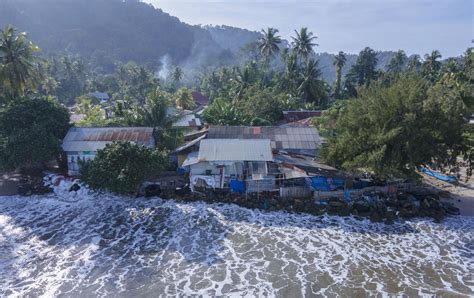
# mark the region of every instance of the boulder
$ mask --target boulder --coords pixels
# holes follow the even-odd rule
[[[159,184],[150,184],[146,186],[144,190],[145,196],[146,197],[153,197],[158,196],[162,193],[161,188]]]
[[[80,186],[78,183],[74,183],[69,189],[69,192],[74,192],[72,191],[77,192],[79,190],[80,190],[81,187]]]

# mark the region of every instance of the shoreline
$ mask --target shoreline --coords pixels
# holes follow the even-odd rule
[[[443,218],[455,215],[448,212],[437,212],[444,207],[435,207],[439,210],[433,210],[433,207],[418,207],[418,211],[409,211],[410,207],[405,206],[408,202],[398,198],[394,205],[386,199],[381,200],[384,206],[380,207],[375,204],[368,206],[362,212],[353,205],[358,199],[354,200],[349,204],[343,200],[334,198],[327,199],[323,205],[313,198],[309,199],[284,199],[276,198],[268,194],[261,194],[259,198],[252,197],[246,198],[239,194],[226,192],[190,193],[180,195],[171,190],[164,190],[159,197],[165,200],[170,199],[180,202],[190,202],[201,201],[207,203],[226,203],[235,204],[242,207],[267,211],[284,211],[304,214],[321,215],[326,214],[330,215],[345,216],[351,215],[357,217],[370,219],[375,222],[385,222],[389,224],[397,218],[429,217],[439,221]],[[424,174],[423,179],[423,186],[438,196],[440,203],[448,203],[459,209],[459,215],[463,216],[474,217],[474,188],[469,183],[457,186],[438,180]],[[0,175],[0,197],[19,195],[18,188],[22,175],[14,173],[10,175]],[[417,199],[420,203],[425,199]],[[67,183],[73,184],[71,180]]]

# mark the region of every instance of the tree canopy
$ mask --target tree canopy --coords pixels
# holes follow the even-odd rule
[[[85,163],[81,168],[81,179],[93,189],[100,190],[107,190],[115,193],[128,195],[137,193],[142,183],[151,175],[167,167],[167,158],[165,152],[147,148],[143,146],[128,142],[115,142],[107,145],[104,149],[98,151],[94,160]]]
[[[43,163],[57,158],[62,150],[60,145],[69,128],[69,115],[68,111],[54,100],[40,97],[41,98],[28,98],[18,99],[0,110],[0,168],[7,170],[12,170],[23,167],[39,166]]]
[[[470,149],[463,135],[467,128],[466,118],[468,111],[461,98],[458,91],[444,88],[442,82],[430,88],[426,81],[415,75],[405,75],[397,80],[390,86],[386,87],[380,82],[361,89],[358,98],[349,101],[345,107],[336,114],[335,135],[329,138],[327,146],[323,150],[323,158],[330,163],[346,170],[355,172],[368,171],[382,177],[414,177],[418,167],[428,165],[432,163],[442,166],[456,166],[456,158]]]

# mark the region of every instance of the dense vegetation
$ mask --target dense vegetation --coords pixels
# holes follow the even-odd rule
[[[2,117],[29,124],[25,129],[0,130],[1,161],[10,168],[46,160],[58,154],[58,140],[63,136],[66,111],[60,104],[69,107],[74,114],[86,116],[77,124],[85,126],[153,126],[159,133],[159,149],[171,149],[177,146],[182,132],[173,130],[174,115],[170,110],[180,111],[194,108],[191,91],[199,91],[210,97],[211,103],[202,116],[208,124],[229,125],[269,125],[279,123],[283,110],[324,109],[323,117],[316,121],[329,140],[323,151],[323,158],[329,163],[353,172],[367,171],[381,177],[413,177],[418,167],[428,165],[456,169],[460,156],[472,167],[473,145],[472,126],[468,126],[468,118],[473,111],[474,93],[473,54],[470,48],[462,58],[443,61],[438,50],[428,54],[422,59],[416,55],[409,57],[401,50],[392,54],[382,70],[380,60],[388,58],[368,47],[355,56],[340,52],[329,61],[336,81],[325,80],[316,54],[317,36],[307,28],[295,30],[291,43],[283,41],[276,28],[267,28],[248,40],[240,50],[209,51],[221,67],[203,70],[190,86],[185,80],[188,73],[186,58],[196,54],[195,38],[208,35],[222,43],[229,44],[229,38],[218,37],[220,30],[235,30],[227,28],[197,28],[188,41],[190,27],[145,4],[111,0],[97,1],[90,0],[75,4],[51,1],[52,9],[40,8],[47,14],[72,7],[79,12],[87,11],[87,5],[96,5],[117,9],[108,36],[93,46],[73,32],[66,37],[70,39],[67,49],[90,57],[60,54],[47,57],[21,33],[16,32],[12,27],[5,27],[0,36],[0,106]],[[58,123],[48,136],[44,135],[30,143],[45,149],[28,159],[22,150],[13,162],[10,157],[31,133],[53,124],[34,120],[32,109],[57,113]],[[117,40],[122,23],[133,23],[136,29],[146,26],[148,17],[152,19],[167,19],[160,30],[149,32],[145,30],[130,38],[142,38],[139,43],[122,39],[120,45],[108,44],[107,39]],[[117,144],[101,155],[108,170],[126,169],[129,165],[115,164],[128,149],[133,156],[155,154],[162,156],[163,152],[145,152]],[[156,62],[176,40],[180,44],[171,60],[174,65],[165,73],[158,73],[150,58]],[[88,17],[93,40],[104,32],[98,28],[101,21]],[[82,27],[81,20],[68,20],[61,16],[59,28]],[[107,92],[112,98],[103,104],[89,94],[94,91]],[[30,0],[8,1],[6,6],[12,11]],[[127,192],[136,186],[136,180],[129,180],[126,189],[113,188],[117,192]],[[124,9],[140,18],[132,22],[124,16]],[[88,166],[87,172],[105,176],[97,167]],[[152,47],[163,34],[168,37],[160,40],[164,48]],[[96,58],[103,44],[114,50],[103,52]],[[127,48],[131,44],[140,44],[143,48]],[[55,45],[57,40],[49,44],[39,38],[47,47]],[[55,39],[65,33],[52,32]],[[145,173],[129,172],[142,178]],[[174,39],[179,32],[184,40]],[[121,176],[115,171],[114,180]]]
[[[20,98],[4,107],[0,108],[0,170],[13,170],[18,168],[42,166],[43,163],[53,160],[59,156],[61,152],[61,142],[69,128],[69,114],[67,110],[52,99],[40,97],[32,98]]]
[[[455,172],[459,170],[460,162],[459,157],[463,157],[468,176],[472,173],[474,154],[473,126],[468,124],[468,120],[474,110],[474,52],[469,48],[461,60],[456,61],[452,59],[443,65],[437,60],[441,57],[437,51],[425,56],[425,61],[407,59],[401,51],[393,58],[385,73],[375,73],[365,70],[358,77],[356,68],[368,65],[373,68],[373,56],[367,59],[370,63],[356,63],[346,80],[357,83],[359,88],[345,89],[356,98],[340,102],[336,105],[323,113],[323,117],[315,122],[321,125],[321,130],[328,138],[328,143],[323,152],[323,158],[331,164],[349,171],[374,173],[380,177],[413,177],[420,166],[429,166]]]
[[[106,146],[103,150],[99,150],[95,159],[84,164],[81,169],[81,179],[92,188],[98,190],[108,190],[120,194],[133,194],[137,193],[143,181],[151,175],[158,172],[166,167],[167,161],[167,156],[162,152],[131,143],[127,142],[115,142]]]
[[[236,65],[255,58],[257,40],[261,37],[261,33],[227,26],[191,26],[148,4],[130,0],[60,0],[1,0],[0,5],[0,28],[12,23],[19,31],[27,31],[30,37],[42,50],[42,57],[60,56],[79,57],[86,68],[97,74],[108,74],[113,72],[121,65],[133,61],[154,73],[158,71],[164,79],[173,66],[179,64],[187,72],[184,81],[192,86],[197,82],[196,77],[202,72],[216,67]],[[332,65],[334,55],[326,53],[319,53],[314,55],[321,67],[322,78],[332,84],[336,78],[336,71]],[[378,63],[377,68],[383,69],[395,53],[389,52],[377,52]],[[346,74],[357,58],[357,55],[349,54],[345,65],[342,69],[342,75]],[[274,63],[281,71],[283,64],[278,58]],[[287,47],[287,42],[283,41],[282,47]]]

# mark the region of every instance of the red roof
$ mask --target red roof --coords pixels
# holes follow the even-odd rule
[[[209,97],[206,96],[197,91],[193,91],[192,94],[193,99],[196,104],[201,105],[208,105],[209,103]]]

